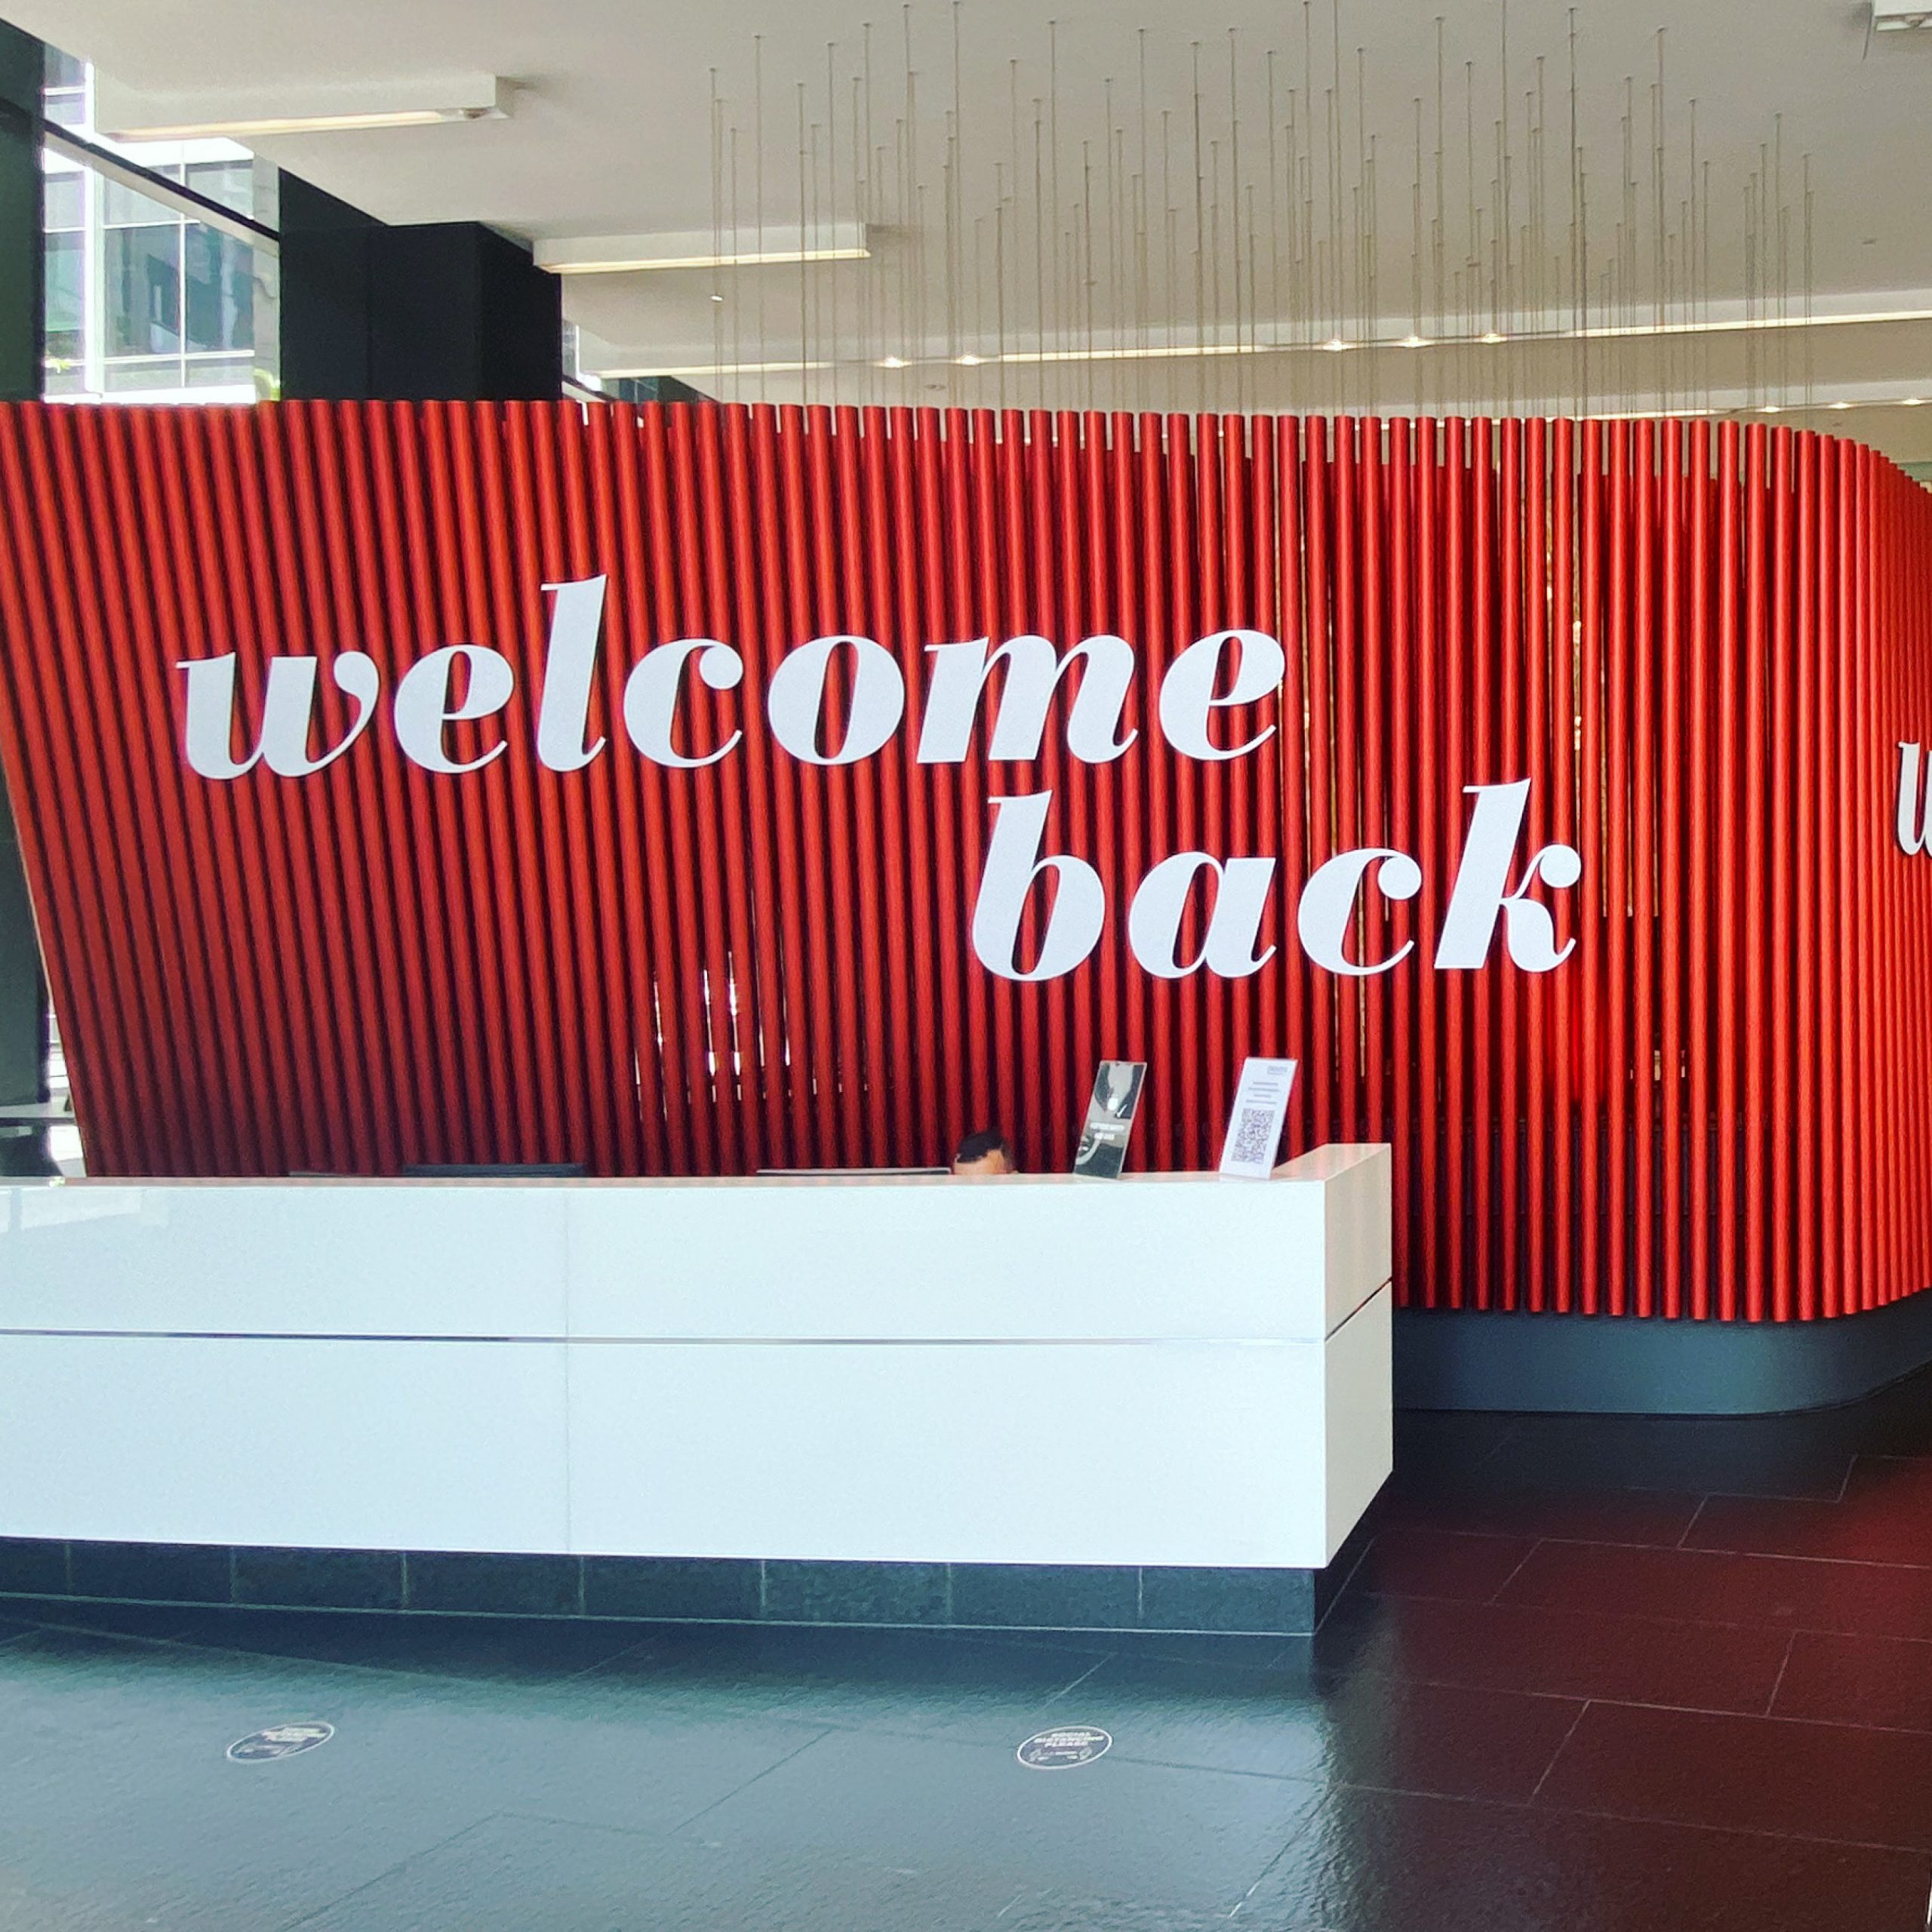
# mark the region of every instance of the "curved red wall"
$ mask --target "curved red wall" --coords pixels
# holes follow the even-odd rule
[[[1932,740],[1932,498],[1868,450],[1765,426],[1046,417],[694,408],[285,405],[238,412],[0,408],[0,754],[17,811],[92,1170],[106,1175],[393,1172],[406,1161],[582,1160],[603,1174],[934,1162],[965,1128],[1004,1121],[1029,1165],[1066,1165],[1094,1060],[1115,1054],[1152,1063],[1137,1158],[1153,1166],[1211,1165],[1244,1054],[1300,1057],[1291,1143],[1390,1139],[1398,1158],[1398,1283],[1410,1303],[1779,1319],[1869,1308],[1932,1283],[1932,1147],[1925,1115],[1932,860],[1906,856],[1892,835],[1900,743]],[[1102,767],[1072,760],[1054,724],[1035,767],[918,765],[908,728],[860,764],[821,770],[775,752],[759,697],[786,650],[820,633],[863,632],[897,653],[916,721],[928,642],[1116,632],[1140,651],[1132,751]],[[463,778],[432,777],[371,733],[321,774],[210,783],[182,761],[180,660],[237,651],[251,718],[271,655],[366,649],[393,679],[423,652],[460,640],[492,644],[517,666],[518,697],[470,741],[508,731],[513,752]],[[1432,971],[1428,958],[1469,817],[1464,785],[1533,778],[1527,835],[1580,848],[1583,884],[1546,897],[1578,947],[1554,972]],[[1049,846],[1094,862],[1115,907],[1098,952],[1065,980],[1026,986],[987,974],[966,941],[994,795],[1052,788]],[[1192,848],[1280,857],[1270,963],[1249,979],[1153,979],[1127,950],[1124,901],[1155,860]],[[1204,765],[1169,752],[1149,715],[1160,672],[1194,638],[1235,626],[1278,635],[1290,660],[1277,735],[1251,758]],[[749,666],[743,690],[691,701],[693,732],[745,732],[729,760],[691,773],[650,764],[623,741],[621,680],[651,645],[703,634],[736,644]],[[592,729],[614,743],[586,771],[558,774],[529,755],[549,583],[610,576]],[[1358,958],[1418,940],[1402,966],[1363,980],[1313,968],[1294,940],[1294,894],[1322,859],[1365,844],[1414,854],[1427,882],[1412,905],[1367,896]]]

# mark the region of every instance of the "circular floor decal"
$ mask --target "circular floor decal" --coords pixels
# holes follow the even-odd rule
[[[1039,1733],[1026,1740],[1017,1749],[1018,1761],[1031,1769],[1076,1768],[1092,1763],[1106,1752],[1113,1740],[1105,1730],[1085,1726],[1065,1726]]]
[[[238,1762],[256,1762],[276,1760],[312,1749],[328,1741],[334,1735],[333,1726],[325,1722],[317,1721],[278,1725],[255,1732],[229,1745],[226,1755],[229,1760]]]

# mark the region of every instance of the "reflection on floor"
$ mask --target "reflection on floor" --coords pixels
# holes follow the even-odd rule
[[[1746,1422],[1408,1416],[1377,1538],[1349,1591],[1313,1641],[989,1638],[51,1605],[18,1598],[0,1603],[0,1922],[7,1931],[689,1932],[1190,1932],[1227,1925],[1338,1932],[1921,1932],[1932,1868],[1932,1377],[1841,1412]],[[1060,1724],[1104,1727],[1112,1747],[1085,1766],[1041,1772],[1018,1762],[1021,1741]],[[314,1718],[336,1727],[325,1745],[278,1762],[231,1763],[225,1747],[265,1726]]]

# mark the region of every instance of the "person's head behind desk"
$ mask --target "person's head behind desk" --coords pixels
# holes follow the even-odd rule
[[[1012,1152],[1003,1134],[997,1129],[985,1129],[968,1135],[961,1143],[952,1158],[952,1171],[955,1177],[976,1177],[1009,1175],[1017,1171]]]

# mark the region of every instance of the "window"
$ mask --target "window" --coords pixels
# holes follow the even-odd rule
[[[253,251],[232,238],[195,223],[183,230],[183,260],[186,322],[186,349],[191,352],[248,349],[253,344]]]
[[[104,182],[103,220],[106,227],[177,225],[182,218],[148,196],[122,184],[111,180]],[[178,167],[155,170],[172,180],[180,180],[183,171]]]
[[[84,324],[85,237],[77,233],[48,235],[45,243],[45,386],[49,395],[71,394],[80,389],[85,379],[85,346]]]
[[[49,358],[78,361],[83,352],[85,263],[83,258],[84,237],[78,234],[50,235],[45,242],[46,343]]]
[[[185,172],[185,185],[201,195],[244,215],[253,214],[254,189],[252,163],[218,161],[187,164]]]
[[[47,52],[44,84],[44,109],[48,118],[61,125],[76,128],[85,126],[89,118],[88,98],[88,72],[84,63],[50,48]]]
[[[253,400],[256,384],[256,258],[250,246],[186,216],[143,192],[50,152],[43,158],[47,298],[45,392],[51,396],[185,402]],[[212,202],[242,213],[253,213],[255,192],[252,157],[231,143],[214,140],[122,146],[103,140],[91,124],[91,71],[69,57],[49,54],[45,97],[48,116]]]
[[[123,356],[149,356],[179,352],[181,346],[181,229],[178,224],[109,230],[106,237],[106,355],[110,360]]]
[[[45,171],[43,187],[43,226],[51,232],[76,232],[85,227],[87,178],[78,168],[49,168]]]

